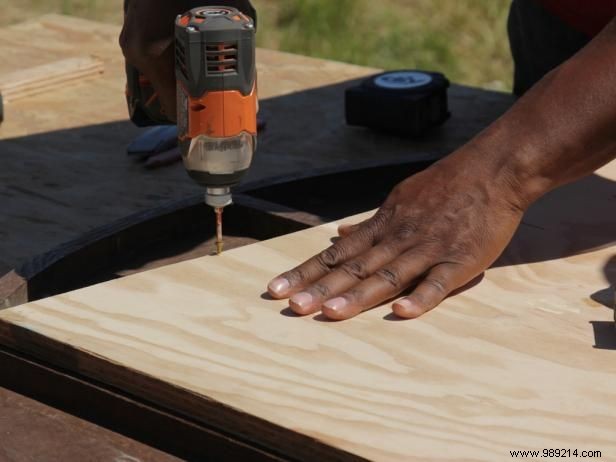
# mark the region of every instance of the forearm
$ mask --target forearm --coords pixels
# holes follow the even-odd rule
[[[549,190],[587,175],[616,157],[616,19],[604,31],[579,53],[550,73],[524,96],[504,115],[454,156],[475,157],[477,162],[484,162],[494,180],[510,185],[519,196],[520,207],[524,208]]]
[[[120,45],[128,64],[136,68],[149,79],[157,93],[163,109],[169,120],[175,121],[176,101],[176,86],[174,66],[174,36],[175,20],[178,15],[200,6],[227,6],[236,7],[256,21],[256,13],[249,0],[125,0],[124,8],[125,12],[124,24],[120,37]]]

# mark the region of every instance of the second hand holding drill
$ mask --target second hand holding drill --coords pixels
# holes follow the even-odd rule
[[[257,100],[255,50],[255,29],[253,20],[236,9],[227,7],[204,7],[194,9],[176,19],[175,37],[176,43],[177,112],[178,138],[184,164],[189,175],[198,183],[205,187],[205,203],[214,208],[216,216],[216,238],[217,254],[223,250],[222,213],[224,208],[232,203],[231,188],[237,185],[250,166],[256,149],[257,121]]]

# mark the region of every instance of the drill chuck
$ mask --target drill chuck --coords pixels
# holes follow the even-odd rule
[[[232,204],[232,200],[231,187],[207,187],[205,195],[205,203],[210,206],[214,208],[223,208],[227,206]]]

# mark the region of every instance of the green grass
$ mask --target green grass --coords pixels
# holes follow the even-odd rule
[[[120,23],[123,17],[122,8],[122,0],[0,0],[0,25],[14,23],[24,19],[24,12],[28,12],[28,18],[47,13],[55,13],[73,15],[95,20],[116,23]]]
[[[264,12],[259,41],[262,45],[287,51],[387,69],[416,68],[441,71],[456,82],[509,91],[512,81],[512,67],[506,32],[506,21],[510,0],[379,0],[285,0],[281,2],[273,0],[253,0]]]
[[[335,2],[325,2],[314,0],[295,0],[286,2],[280,10],[275,29],[280,30],[280,48],[289,51],[305,50],[310,55],[384,68],[405,67],[429,67],[437,63],[456,63],[446,36],[428,27],[415,29],[412,23],[393,14],[393,9],[385,11],[370,6],[367,0],[339,0]]]
[[[292,52],[386,69],[405,68],[417,68],[442,71],[454,82],[509,91],[512,83],[512,67],[506,32],[506,21],[510,0],[372,0],[253,0],[259,14],[258,45]],[[4,0],[9,6],[0,8],[0,24],[14,22],[23,17],[23,11],[30,11],[32,15],[54,12],[79,16],[103,21],[120,23],[122,19],[122,0]]]

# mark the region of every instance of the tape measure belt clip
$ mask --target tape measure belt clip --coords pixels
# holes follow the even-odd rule
[[[451,116],[448,108],[447,93],[450,83],[444,75],[439,73],[414,70],[401,70],[378,74],[365,80],[358,86],[348,89],[345,96],[346,120],[349,125],[366,127],[412,137],[422,136],[433,128],[445,122]]]

